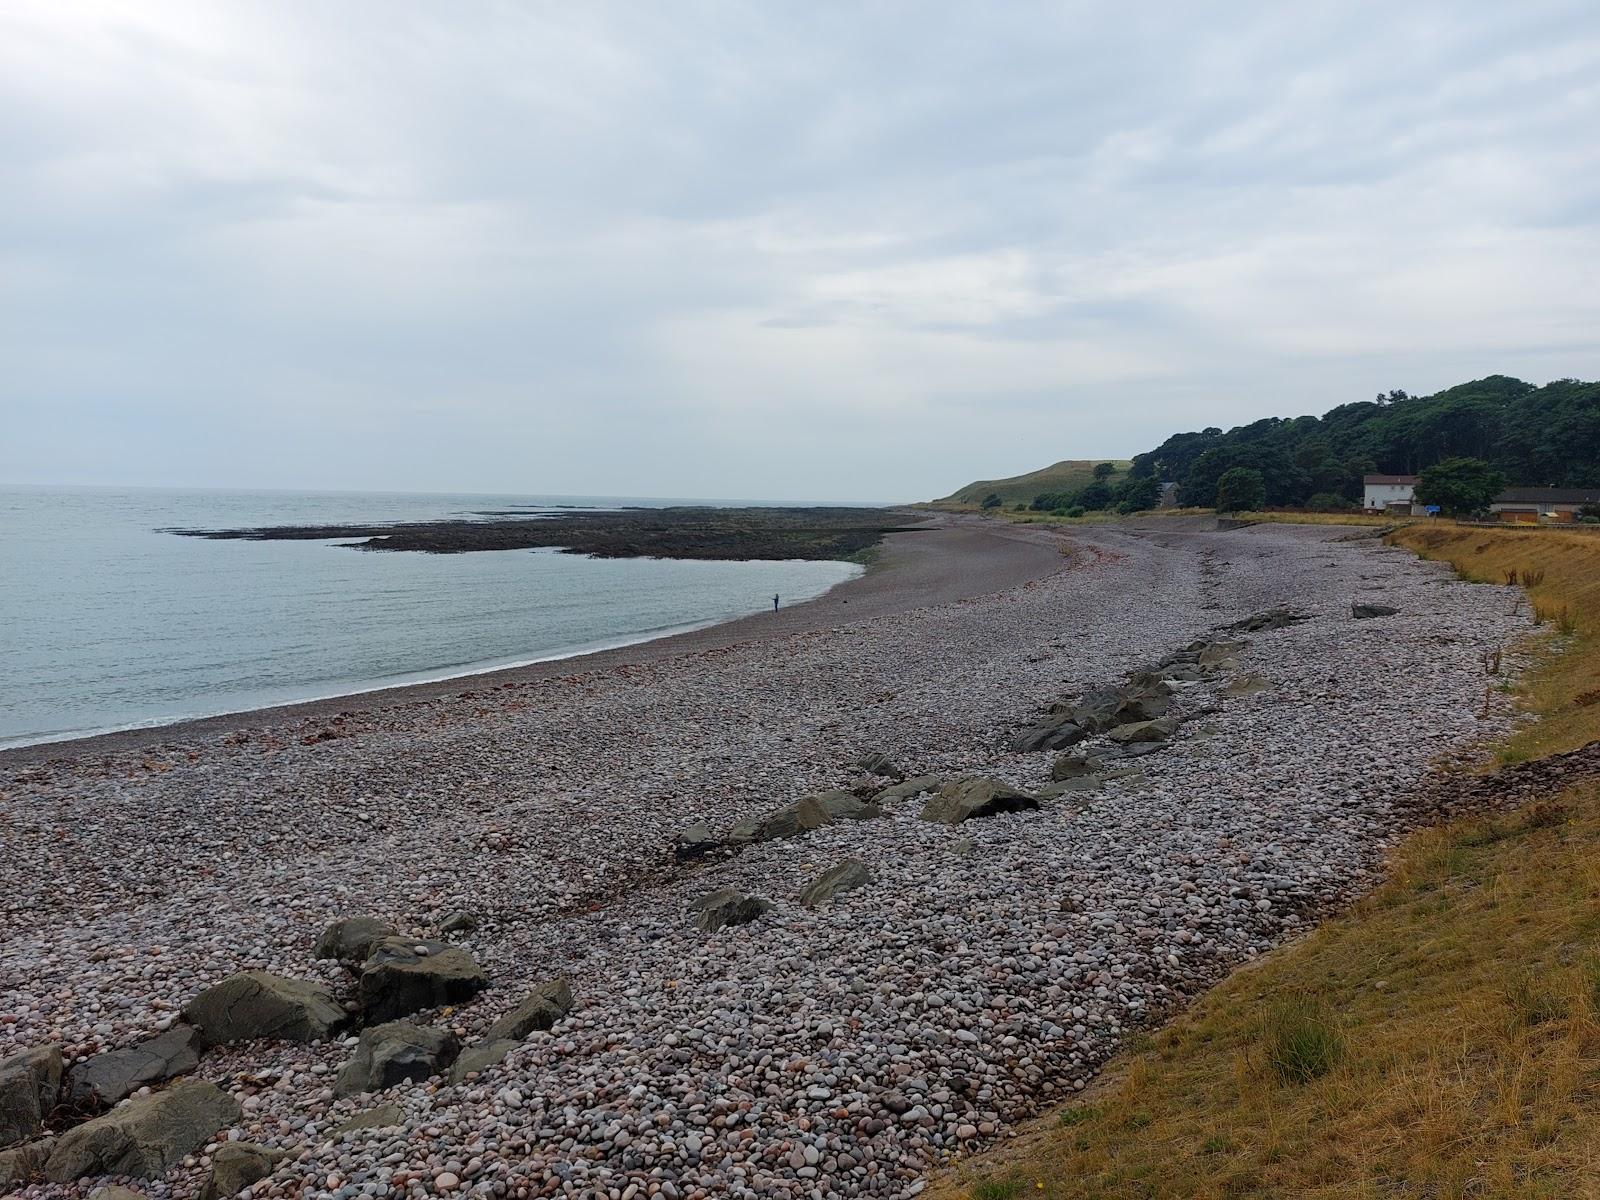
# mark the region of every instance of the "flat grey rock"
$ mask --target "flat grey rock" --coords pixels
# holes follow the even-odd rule
[[[691,905],[691,910],[697,913],[696,924],[703,931],[712,932],[725,927],[745,924],[758,918],[772,908],[771,902],[763,898],[746,895],[732,888],[723,888],[703,896]]]
[[[314,946],[314,956],[320,959],[337,959],[349,962],[361,962],[367,958],[373,946],[383,939],[398,935],[398,930],[389,922],[369,916],[356,916],[336,921],[323,930]]]
[[[204,1049],[204,1038],[195,1026],[180,1022],[158,1036],[128,1047],[94,1056],[68,1070],[66,1087],[68,1099],[78,1109],[108,1108],[143,1087],[157,1084],[193,1071],[197,1068]]]
[[[353,1057],[340,1072],[335,1083],[335,1095],[345,1096],[392,1087],[405,1082],[417,1082],[443,1073],[457,1057],[461,1046],[455,1035],[447,1030],[398,1021],[371,1026],[362,1032]]]
[[[547,1030],[571,1011],[574,1001],[569,981],[563,976],[537,985],[512,1011],[493,1023],[484,1035],[485,1040],[524,1040],[531,1032]]]
[[[1004,813],[1034,810],[1040,806],[1036,797],[996,780],[969,775],[947,784],[925,803],[920,815],[923,820],[952,825],[971,819],[991,816]]]
[[[857,859],[850,859],[826,871],[803,890],[800,895],[801,903],[809,908],[831,900],[840,892],[859,888],[871,882],[871,873],[864,863]]]
[[[60,1091],[63,1063],[61,1048],[55,1044],[23,1051],[0,1060],[0,1148],[9,1147],[33,1139],[40,1131],[45,1119],[56,1105]]]
[[[163,1174],[185,1156],[197,1150],[221,1130],[240,1118],[242,1109],[232,1097],[207,1081],[185,1080],[168,1089],[133,1100],[60,1136],[45,1165],[45,1177],[54,1182],[66,1182],[87,1176],[122,1175],[149,1179]]]
[[[203,991],[183,1008],[184,1019],[200,1030],[202,1044],[207,1047],[257,1039],[273,1039],[300,1042],[324,1041],[349,1021],[345,1010],[321,984],[279,976],[263,971],[240,972]]]
[[[385,939],[374,946],[358,977],[358,993],[364,1018],[368,1022],[390,1021],[426,1009],[465,1002],[488,986],[488,978],[475,958],[464,949],[435,941],[421,941],[399,937]]]
[[[278,1162],[285,1157],[285,1152],[246,1142],[227,1141],[223,1143],[212,1156],[211,1170],[198,1195],[198,1200],[228,1200],[250,1185],[270,1175]]]
[[[523,1041],[507,1038],[480,1040],[469,1045],[463,1050],[450,1069],[449,1080],[452,1084],[461,1084],[469,1074],[482,1072],[504,1060],[510,1053],[523,1045]]]

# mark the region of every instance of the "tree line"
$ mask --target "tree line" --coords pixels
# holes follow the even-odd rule
[[[1338,508],[1360,503],[1365,473],[1429,474],[1473,479],[1474,496],[1495,480],[1517,486],[1600,487],[1600,383],[1563,379],[1540,386],[1497,374],[1423,397],[1394,390],[1365,402],[1342,405],[1318,417],[1268,418],[1224,432],[1218,427],[1174,435],[1153,450],[1135,456],[1128,478],[1178,482],[1180,504],[1202,507],[1283,507]],[[1233,492],[1242,487],[1249,491],[1246,504]]]

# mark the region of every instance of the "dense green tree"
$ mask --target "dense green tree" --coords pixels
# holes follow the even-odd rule
[[[1001,507],[1004,503],[1003,498],[996,493],[990,493],[982,499],[980,507],[984,509],[993,509]]]
[[[1261,472],[1252,468],[1239,466],[1231,468],[1224,472],[1217,482],[1216,489],[1215,506],[1219,512],[1257,511],[1265,508],[1267,497],[1267,486]]]
[[[1093,475],[1096,480],[1104,481],[1109,479],[1109,477],[1117,473],[1117,469],[1114,463],[1108,462],[1100,462],[1093,469]]]
[[[1339,511],[1353,507],[1354,502],[1339,493],[1328,492],[1316,493],[1309,498],[1305,506],[1314,511]]]
[[[1160,501],[1161,484],[1151,476],[1138,477],[1130,475],[1123,478],[1113,489],[1113,497],[1119,511],[1126,513],[1156,508]]]
[[[1103,480],[1098,479],[1078,491],[1071,501],[1071,505],[1090,510],[1099,510],[1109,507],[1113,500],[1112,488]]]
[[[1563,379],[1540,387],[1506,376],[1489,376],[1428,396],[1414,396],[1396,388],[1372,400],[1341,405],[1318,417],[1270,418],[1224,432],[1217,427],[1174,435],[1153,450],[1135,456],[1130,476],[1178,483],[1184,504],[1214,505],[1218,483],[1225,472],[1240,466],[1261,472],[1270,506],[1302,506],[1315,494],[1338,494],[1353,502],[1361,497],[1361,475],[1371,472],[1414,474],[1451,457],[1481,458],[1518,486],[1600,487],[1600,383]]]
[[[1505,488],[1505,476],[1483,459],[1456,457],[1444,460],[1424,469],[1420,475],[1414,493],[1416,501],[1424,505],[1437,505],[1450,515],[1466,515],[1487,510],[1494,497]]]

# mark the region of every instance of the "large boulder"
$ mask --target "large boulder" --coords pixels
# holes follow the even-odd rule
[[[377,942],[397,935],[398,931],[391,923],[369,916],[357,916],[339,920],[325,928],[315,944],[314,956],[320,959],[337,959],[348,962],[364,962]]]
[[[806,797],[794,804],[762,815],[743,819],[733,826],[726,838],[727,845],[738,846],[793,837],[841,820],[866,820],[882,816],[881,810],[846,791],[833,790]]]
[[[937,789],[941,781],[938,775],[920,775],[891,785],[877,792],[872,799],[872,804],[881,810],[884,806],[921,795]]]
[[[27,1183],[42,1177],[43,1169],[54,1143],[54,1138],[44,1138],[0,1151],[0,1195],[9,1195],[19,1190]]]
[[[853,765],[856,770],[864,773],[896,780],[904,779],[904,774],[887,754],[880,752],[868,752],[857,759]]]
[[[363,1031],[352,1059],[341,1071],[335,1083],[335,1095],[344,1096],[391,1087],[404,1082],[420,1081],[444,1073],[460,1052],[460,1042],[447,1030],[394,1021],[369,1027]]]
[[[703,931],[712,932],[727,926],[739,925],[753,921],[771,909],[771,902],[763,898],[746,895],[732,888],[723,888],[709,893],[691,904],[691,911],[697,912],[696,925]]]
[[[212,1156],[211,1170],[198,1195],[198,1200],[230,1200],[244,1189],[271,1174],[278,1162],[285,1157],[285,1152],[246,1142],[229,1141],[222,1144]]]
[[[1060,781],[1093,775],[1102,769],[1103,765],[1100,759],[1087,753],[1075,752],[1058,755],[1052,764],[1051,773],[1052,780]]]
[[[935,795],[926,801],[920,815],[922,820],[954,825],[969,819],[1006,813],[1038,809],[1040,803],[1036,797],[993,779],[968,775],[948,783]]]
[[[826,871],[803,890],[800,895],[801,903],[809,908],[830,901],[840,892],[861,887],[870,882],[872,878],[870,871],[860,860],[850,859]]]
[[[1172,718],[1160,718],[1160,719],[1135,722],[1122,725],[1111,730],[1108,736],[1111,741],[1118,744],[1161,742],[1165,742],[1178,727],[1178,722]]]
[[[1021,732],[1012,740],[1012,749],[1018,753],[1031,753],[1039,751],[1060,750],[1084,740],[1089,733],[1074,720],[1072,714],[1068,712],[1050,716]]]
[[[525,1044],[519,1040],[509,1038],[482,1039],[465,1047],[451,1068],[449,1074],[449,1083],[460,1084],[470,1074],[480,1073],[499,1063],[512,1052]]]
[[[46,1118],[55,1107],[60,1093],[63,1064],[61,1049],[57,1044],[21,1051],[0,1061],[0,1149],[30,1140],[38,1134]]]
[[[517,1007],[492,1024],[483,1037],[488,1040],[508,1039],[521,1041],[534,1031],[548,1030],[571,1011],[574,1001],[569,981],[564,977],[558,977],[537,985]]]
[[[375,944],[358,977],[358,995],[366,1022],[391,1021],[421,1010],[455,1004],[470,998],[488,986],[488,978],[474,957],[468,951],[445,943],[389,937]]]
[[[345,1010],[322,985],[259,971],[246,971],[231,976],[196,996],[183,1010],[184,1019],[199,1029],[204,1047],[249,1040],[270,1039],[303,1042],[326,1040],[349,1021]]]
[[[188,1079],[162,1091],[130,1101],[104,1115],[71,1129],[58,1139],[45,1165],[45,1177],[54,1182],[66,1182],[87,1176],[116,1175],[152,1178],[163,1174],[185,1156],[205,1145],[216,1133],[240,1118],[242,1109],[233,1098],[209,1082]]]
[[[94,1056],[70,1069],[67,1075],[67,1095],[74,1107],[80,1110],[96,1110],[110,1107],[139,1089],[190,1073],[198,1067],[204,1044],[199,1030],[195,1026],[179,1022],[161,1034],[132,1046]]]

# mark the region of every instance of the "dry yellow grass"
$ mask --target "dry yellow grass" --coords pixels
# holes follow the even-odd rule
[[[1600,1198],[1600,787],[1589,782],[1505,816],[1467,820],[1418,834],[1396,851],[1388,883],[1349,912],[1222,983],[1166,1029],[1119,1055],[1084,1101],[1029,1127],[1014,1145],[976,1158],[936,1178],[930,1195],[951,1198],[1280,1198],[1303,1200]],[[1539,609],[1569,629],[1529,683],[1527,697],[1544,718],[1509,748],[1515,758],[1569,748],[1600,737],[1600,703],[1580,702],[1600,681],[1600,541],[1586,534],[1427,525],[1397,530],[1394,542],[1453,564],[1463,576],[1503,584],[1514,570]]]
[[[1582,746],[1600,737],[1600,534],[1535,528],[1490,529],[1448,525],[1407,527],[1390,536],[1391,541],[1427,558],[1446,561],[1465,579],[1501,584],[1513,582],[1524,587],[1535,614],[1564,636],[1547,647],[1542,659],[1519,685],[1522,703],[1540,719],[1511,739],[1501,754],[1504,761],[1520,761]]]
[[[976,1159],[936,1182],[933,1196],[1034,1195],[1056,1198],[1294,1197],[1309,1200],[1392,1197],[1566,1198],[1600,1193],[1600,790],[1590,787],[1499,820],[1462,822],[1414,837],[1397,858],[1392,881],[1350,913],[1220,985],[1140,1052],[1124,1055],[1096,1096],[1025,1133],[1018,1149]],[[1327,1032],[1329,1071],[1303,1082],[1274,1066],[1268,1050],[1305,1020],[1284,1002],[1308,1003]]]

